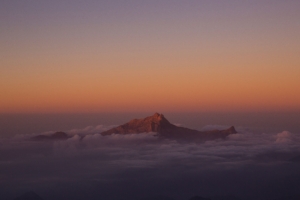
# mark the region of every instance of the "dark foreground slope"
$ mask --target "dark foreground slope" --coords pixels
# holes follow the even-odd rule
[[[159,137],[174,139],[191,140],[197,140],[201,141],[206,140],[210,140],[222,138],[223,139],[229,135],[237,133],[233,126],[228,129],[224,130],[200,131],[187,128],[183,127],[179,127],[175,125],[170,123],[162,114],[156,113],[154,115],[141,119],[134,119],[125,124],[122,125],[103,132],[100,134],[104,135],[119,134],[136,134],[141,133],[156,132]]]

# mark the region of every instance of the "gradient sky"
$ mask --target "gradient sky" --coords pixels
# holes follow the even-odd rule
[[[90,0],[16,1],[4,0],[0,4],[0,113],[45,112],[104,112],[127,111],[247,111],[291,111],[300,110],[300,0],[254,0],[250,1],[230,0],[203,1],[199,0],[178,1],[174,0],[127,0],[103,1]]]

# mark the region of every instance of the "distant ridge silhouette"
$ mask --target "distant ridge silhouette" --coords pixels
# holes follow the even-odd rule
[[[187,128],[183,127],[179,127],[171,123],[165,118],[163,114],[155,113],[154,115],[141,119],[134,119],[125,124],[108,130],[101,133],[104,137],[105,135],[118,134],[133,134],[153,132],[157,132],[159,137],[178,139],[189,140],[189,139],[196,140],[211,140],[221,138],[225,139],[228,135],[238,133],[233,126],[225,130],[200,131]]]
[[[65,140],[69,138],[69,136],[64,132],[58,131],[60,132],[56,132],[50,135],[38,135],[31,138],[31,140],[41,141],[48,140]]]

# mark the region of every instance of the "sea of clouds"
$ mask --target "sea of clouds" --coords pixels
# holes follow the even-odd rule
[[[300,134],[287,131],[276,133],[253,133],[246,128],[237,127],[238,134],[232,134],[225,139],[213,140],[200,143],[179,141],[168,139],[163,140],[157,137],[155,133],[130,134],[126,135],[115,134],[107,136],[103,136],[99,133],[112,127],[100,125],[66,131],[70,138],[62,141],[33,141],[29,139],[37,134],[25,135],[17,135],[13,138],[0,139],[0,195],[9,198],[16,194],[31,190],[37,191],[49,199],[97,199],[101,198],[110,199],[137,199],[154,194],[171,196],[175,199],[185,199],[189,196],[197,194],[207,196],[233,194],[245,199],[264,199],[277,196],[296,193],[300,188],[299,182],[300,178],[299,166],[300,156]],[[219,128],[225,128],[222,126],[205,126],[203,130]],[[51,134],[54,132],[45,132],[44,134]]]

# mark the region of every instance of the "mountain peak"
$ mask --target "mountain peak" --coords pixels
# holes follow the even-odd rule
[[[230,134],[237,133],[233,126],[226,130],[219,130],[204,132],[199,131],[190,129],[183,127],[179,127],[170,123],[164,116],[164,115],[156,112],[154,115],[145,118],[139,119],[134,119],[125,124],[100,133],[103,135],[118,134],[136,134],[140,133],[157,132],[159,137],[178,139],[191,140],[195,141],[196,140],[206,140],[220,138],[224,138]]]
[[[155,113],[155,114],[149,117],[147,117],[143,120],[147,121],[151,121],[153,123],[157,123],[159,125],[171,125],[171,123],[165,118],[163,114]]]
[[[228,131],[232,134],[238,133],[237,132],[234,126],[232,126],[228,129],[226,130]]]
[[[157,117],[161,115],[161,113],[160,115],[157,111],[156,113],[154,113],[153,117]]]
[[[164,115],[157,112],[151,117],[156,118],[164,118]]]
[[[160,132],[160,130],[168,128],[172,128],[176,126],[172,124],[164,117],[164,115],[163,114],[155,113],[154,115],[146,117],[147,118],[138,119],[134,119],[125,124],[101,133],[103,135],[107,135],[115,133],[118,134],[138,133],[151,132]]]

